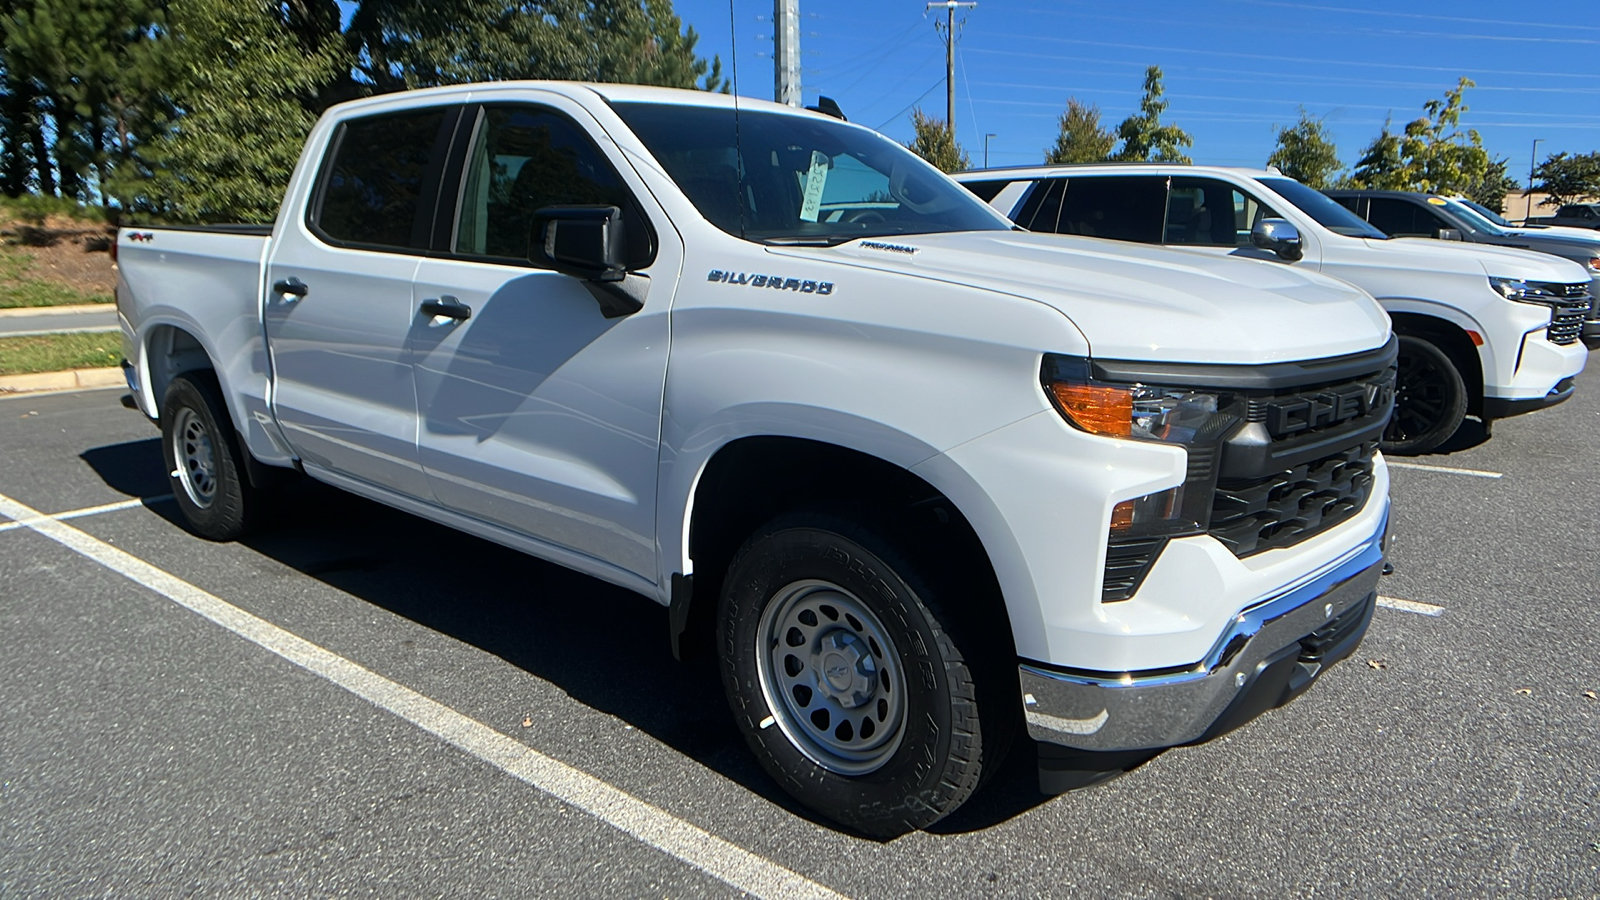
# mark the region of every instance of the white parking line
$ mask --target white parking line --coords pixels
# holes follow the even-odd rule
[[[167,494],[153,497],[127,500],[50,515],[42,513],[39,518],[62,520],[77,518],[149,505],[173,499],[173,495]],[[28,526],[30,519],[0,523],[0,532]]]
[[[1402,462],[1387,459],[1387,463],[1390,468],[1396,468],[1427,471],[1492,479],[1499,479],[1503,477],[1502,473],[1490,471]]]
[[[1434,617],[1442,616],[1447,609],[1441,606],[1389,597],[1380,595],[1376,600],[1377,606]]]
[[[260,618],[53,517],[48,516],[0,494],[0,514],[52,540],[358,696],[556,798],[733,887],[759,897],[780,898],[800,897],[839,898],[841,894],[716,836],[595,777],[538,752],[484,724]]]

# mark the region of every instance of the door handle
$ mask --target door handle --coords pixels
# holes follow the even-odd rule
[[[470,307],[462,303],[455,297],[448,295],[442,295],[438,300],[431,299],[423,301],[420,308],[422,313],[429,316],[442,316],[457,320],[465,320],[471,317],[472,312]]]
[[[309,290],[308,286],[298,278],[292,276],[286,279],[282,279],[274,283],[273,288],[274,292],[280,295],[290,295],[298,299],[306,296]]]

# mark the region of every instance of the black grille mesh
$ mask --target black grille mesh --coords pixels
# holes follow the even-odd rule
[[[1209,532],[1240,558],[1267,550],[1291,546],[1332,527],[1356,514],[1364,505],[1372,492],[1375,443],[1370,441],[1292,469],[1256,479],[1220,479],[1213,500]]]

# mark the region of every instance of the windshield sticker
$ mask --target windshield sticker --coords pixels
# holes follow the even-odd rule
[[[1445,199],[1438,197],[1428,197],[1427,201],[1430,205],[1443,206],[1447,205]]]
[[[710,270],[707,281],[730,284],[743,285],[755,288],[768,288],[826,295],[833,293],[835,283],[760,274],[738,273],[720,270]]]
[[[878,250],[913,255],[920,252],[920,248],[904,245],[887,243],[875,241],[864,240],[857,245],[862,248]]]
[[[802,207],[799,216],[802,221],[817,222],[822,197],[828,174],[829,158],[821,151],[812,151],[809,170],[806,177]]]

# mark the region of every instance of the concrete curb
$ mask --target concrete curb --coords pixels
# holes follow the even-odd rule
[[[30,374],[0,376],[0,395],[103,388],[126,386],[121,369],[114,368],[93,368]]]
[[[13,317],[58,315],[70,315],[97,312],[116,309],[115,303],[95,303],[59,306],[31,307],[17,307],[0,309],[0,318]]]

